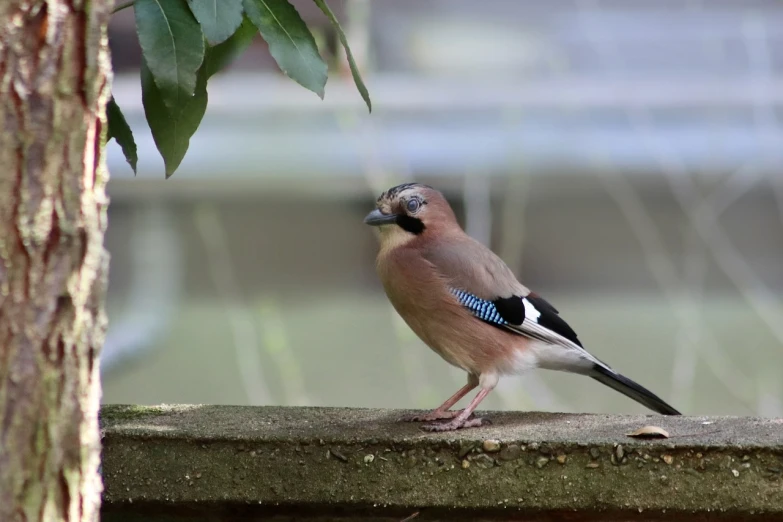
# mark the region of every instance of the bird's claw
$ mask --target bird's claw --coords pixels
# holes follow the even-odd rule
[[[412,414],[406,415],[400,418],[400,421],[405,422],[430,422],[440,420],[445,420],[452,419],[462,413],[462,410],[446,411],[439,411],[435,410],[425,414]]]
[[[422,425],[421,429],[431,432],[442,432],[473,427],[478,427],[491,424],[490,420],[486,418],[474,417],[470,417],[464,420],[454,419],[445,423],[435,423]]]

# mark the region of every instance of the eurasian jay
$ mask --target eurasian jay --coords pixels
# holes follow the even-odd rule
[[[405,418],[411,421],[449,421],[422,425],[426,431],[446,431],[483,425],[487,420],[472,416],[475,409],[497,384],[501,376],[518,374],[534,368],[565,371],[589,376],[661,414],[676,415],[680,413],[647,389],[615,371],[585,350],[573,329],[560,316],[558,310],[543,298],[519,283],[507,265],[489,249],[466,234],[459,225],[450,206],[441,193],[429,186],[415,183],[407,183],[389,189],[377,199],[376,208],[366,216],[364,223],[379,228],[380,248],[377,258],[377,270],[387,296],[398,313],[422,341],[449,363],[466,371],[468,375],[467,384],[431,413]],[[449,409],[476,386],[481,390],[463,410]]]

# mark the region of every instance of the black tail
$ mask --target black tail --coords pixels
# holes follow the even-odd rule
[[[680,415],[682,414],[650,391],[628,378],[598,364],[595,364],[590,376],[603,384],[608,386],[632,399],[661,414],[668,415]]]

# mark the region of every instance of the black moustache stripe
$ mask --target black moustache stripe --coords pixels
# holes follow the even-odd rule
[[[405,230],[416,235],[421,234],[426,228],[424,224],[421,219],[420,219],[403,214],[399,214],[401,215],[397,215],[396,224]]]

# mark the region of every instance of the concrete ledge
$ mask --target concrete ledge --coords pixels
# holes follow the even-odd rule
[[[414,424],[396,422],[403,411],[358,409],[206,406],[108,406],[102,408],[104,498],[103,521],[147,520],[150,515],[167,516],[166,520],[401,520],[418,512],[417,520],[554,520],[672,520],[743,519],[783,520],[783,419],[586,415],[488,412],[493,426],[444,434],[425,434]],[[638,440],[624,434],[646,425],[657,425],[669,432],[669,439]]]

